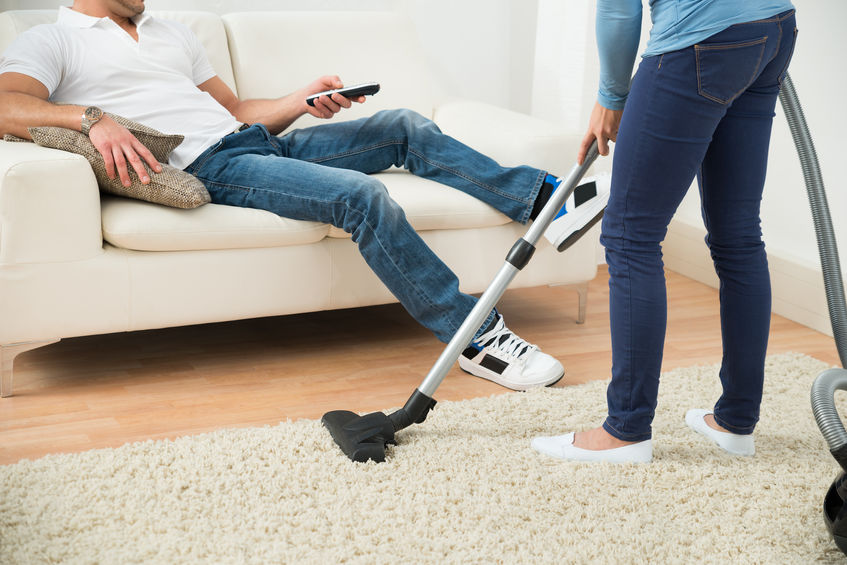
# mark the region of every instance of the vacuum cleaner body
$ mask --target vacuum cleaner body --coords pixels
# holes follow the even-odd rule
[[[826,526],[836,545],[843,553],[847,554],[847,435],[835,405],[834,395],[837,390],[847,390],[847,370],[834,368],[823,372],[814,381],[811,393],[811,403],[816,422],[830,449],[830,453],[842,469],[827,491],[823,504],[823,516]]]
[[[823,512],[826,525],[836,545],[843,553],[847,554],[847,505],[844,504],[847,499],[847,472],[842,470],[830,487],[824,499]]]

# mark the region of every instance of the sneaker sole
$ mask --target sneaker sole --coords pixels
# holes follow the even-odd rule
[[[546,383],[541,382],[537,384],[532,384],[524,386],[517,386],[513,383],[501,378],[499,374],[481,369],[485,374],[478,374],[463,366],[465,362],[461,356],[459,359],[459,366],[461,370],[471,375],[491,381],[506,388],[517,391],[524,391],[531,388],[551,387],[560,381],[564,376],[564,370],[553,381]],[[472,364],[476,367],[478,365]]]
[[[557,252],[563,252],[579,240],[583,236],[603,218],[605,210],[604,207],[600,212],[595,215],[592,219],[581,228],[564,239],[557,247]]]

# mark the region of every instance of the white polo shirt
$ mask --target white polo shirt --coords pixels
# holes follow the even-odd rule
[[[216,75],[201,44],[187,26],[142,14],[134,19],[139,37],[138,43],[109,18],[94,18],[61,6],[57,23],[36,26],[20,34],[0,58],[0,73],[15,72],[34,77],[48,89],[50,102],[98,106],[104,110],[142,123],[165,133],[185,135],[185,140],[171,153],[170,164],[182,170],[207,148],[238,127],[239,123],[232,114],[197,86]]]

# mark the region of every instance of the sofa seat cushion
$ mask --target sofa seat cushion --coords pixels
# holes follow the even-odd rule
[[[326,224],[293,220],[262,210],[211,204],[188,210],[177,209],[126,198],[103,195],[101,202],[103,239],[116,247],[142,251],[176,251],[272,247],[307,244],[319,241],[327,236],[328,228]]]
[[[180,210],[134,200],[104,195],[102,199],[102,224],[104,240],[117,247],[142,251],[173,251],[273,247],[313,243],[327,236],[343,238],[351,236],[342,230],[323,223],[291,220],[263,210],[209,204],[190,210]],[[510,221],[506,216],[489,206],[464,193],[436,182],[416,177],[404,171],[392,170],[374,175],[386,185],[391,196],[403,207],[412,226],[418,231],[488,227],[506,224]]]

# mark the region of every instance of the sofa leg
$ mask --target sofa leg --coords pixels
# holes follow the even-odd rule
[[[54,343],[58,342],[59,339],[39,341],[6,344],[0,344],[0,397],[8,397],[12,395],[13,372],[13,364],[17,355],[24,352]]]
[[[567,285],[551,284],[547,286],[553,287],[560,286],[566,289],[575,290],[578,294],[578,314],[576,322],[578,324],[582,324],[585,322],[587,309],[588,287],[588,282],[571,285]]]
[[[584,283],[576,286],[575,289],[578,294],[578,311],[577,324],[582,324],[585,322],[587,309],[588,287],[588,283]]]

